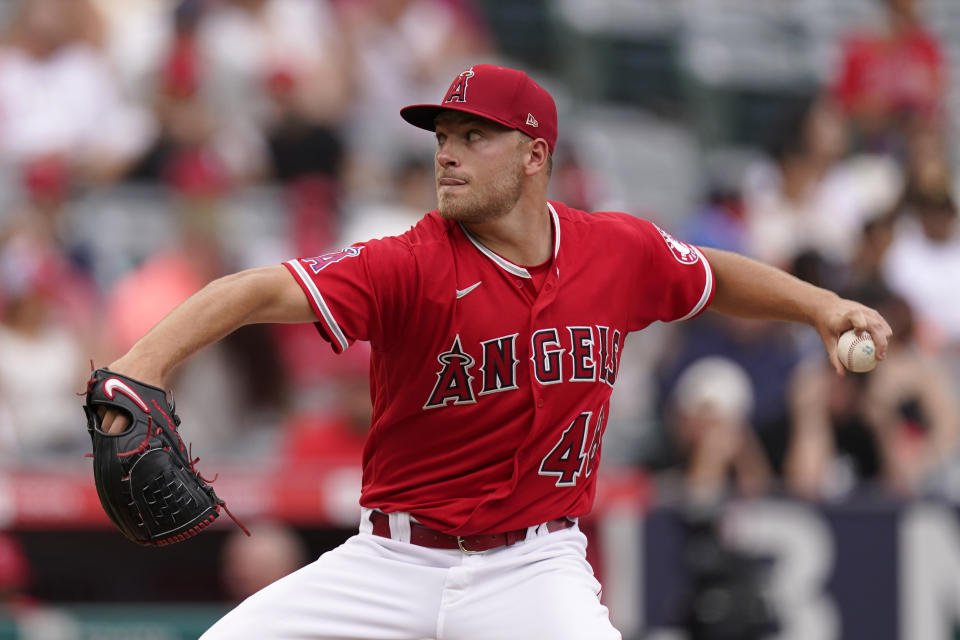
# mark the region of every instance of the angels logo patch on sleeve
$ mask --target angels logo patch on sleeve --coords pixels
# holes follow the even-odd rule
[[[699,259],[699,252],[690,245],[676,239],[668,233],[655,224],[653,224],[678,262],[685,264],[695,264]]]
[[[362,246],[353,246],[340,250],[312,258],[302,260],[303,264],[307,266],[315,275],[331,264],[335,263],[347,258],[357,257],[364,247]]]

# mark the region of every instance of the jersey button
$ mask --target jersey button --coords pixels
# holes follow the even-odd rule
[[[543,399],[541,398],[537,400],[537,406],[538,408],[542,408],[544,403]]]

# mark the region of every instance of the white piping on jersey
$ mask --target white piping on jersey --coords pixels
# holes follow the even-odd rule
[[[510,273],[516,276],[530,279],[532,275],[523,267],[515,264],[503,258],[486,247],[475,238],[472,235],[462,223],[459,223],[460,227],[466,236],[475,247],[482,253],[501,268]],[[560,241],[560,229],[558,216],[551,203],[547,202],[547,205],[552,217],[555,239],[553,256],[555,259],[559,251]],[[557,273],[559,276],[559,271],[557,267]]]
[[[558,255],[560,243],[560,230],[559,219],[557,214],[551,203],[547,202],[547,205],[552,217],[555,231],[554,259]],[[559,275],[558,267],[557,269],[557,274]]]
[[[700,299],[691,311],[681,318],[674,321],[678,322],[686,320],[694,316],[701,311],[709,299],[713,286],[713,275],[712,270],[705,257],[700,250],[695,247],[691,247],[698,254],[700,261],[704,266],[706,276],[704,290]]]
[[[346,349],[349,345],[346,338],[325,302],[319,290],[314,282],[306,272],[299,260],[294,259],[287,262],[296,272],[301,280],[308,290],[327,325],[333,334],[333,338],[337,340],[341,348],[341,351]]]

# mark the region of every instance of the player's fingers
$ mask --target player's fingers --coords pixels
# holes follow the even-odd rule
[[[859,334],[864,331],[869,331],[871,325],[866,313],[861,309],[858,308],[851,311],[847,314],[846,319],[853,329]],[[841,333],[846,330],[846,326],[841,332]]]
[[[116,434],[122,433],[127,430],[129,423],[129,418],[124,414],[116,411],[116,414],[108,432]]]
[[[837,354],[837,339],[831,332],[822,332],[821,337],[830,362],[838,376],[845,376],[846,370],[842,364]]]
[[[873,340],[876,351],[877,360],[883,360],[886,354],[892,330],[881,314],[872,308],[861,306],[847,313],[845,320],[858,334],[864,331],[868,332]]]
[[[99,420],[99,428],[103,431],[107,431],[114,417],[113,413],[109,412],[105,406],[98,406],[96,410]]]
[[[121,433],[126,430],[129,422],[128,418],[122,413],[102,406],[96,409],[101,420],[100,427],[101,431],[108,433]]]
[[[871,320],[870,326],[868,329],[873,339],[877,354],[877,359],[882,360],[885,358],[890,339],[893,334],[892,329],[885,319],[877,312],[874,312],[874,316]]]

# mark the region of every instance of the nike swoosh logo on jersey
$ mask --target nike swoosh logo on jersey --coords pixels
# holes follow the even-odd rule
[[[458,299],[462,298],[471,292],[480,285],[483,281],[478,281],[478,282],[468,287],[461,289],[456,290],[456,298]]]
[[[142,398],[130,387],[124,382],[116,378],[109,378],[104,383],[103,389],[106,396],[113,399],[116,391],[121,392],[132,400],[145,412],[149,412],[149,408]]]

